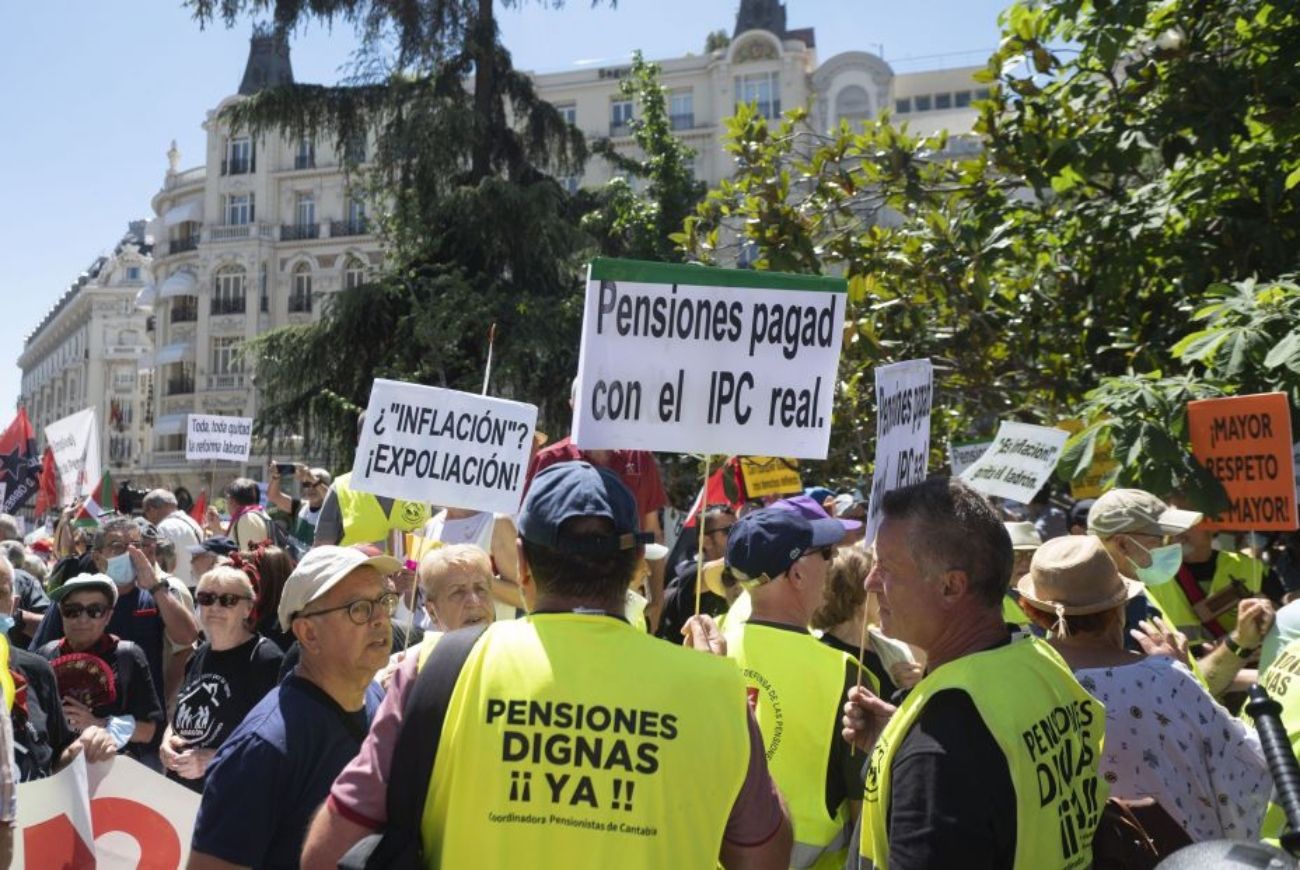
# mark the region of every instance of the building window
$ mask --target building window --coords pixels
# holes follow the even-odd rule
[[[344,278],[343,283],[344,289],[352,289],[359,286],[365,282],[365,265],[360,259],[354,256],[348,256],[344,269]]]
[[[626,135],[629,131],[629,127],[633,117],[633,102],[629,100],[619,100],[611,101],[610,136]]]
[[[959,91],[954,94],[955,106],[959,108],[964,108],[970,105],[972,97],[972,92],[968,90],[966,91]]]
[[[974,93],[974,100],[987,100],[990,98],[991,94],[990,90],[986,88],[982,89],[977,89]]]
[[[670,96],[670,120],[672,129],[678,130],[683,129],[692,129],[695,125],[693,105],[693,91],[689,90],[673,92]]]
[[[240,137],[230,137],[227,141],[226,158],[223,164],[223,174],[244,174],[254,171],[253,154],[253,147],[251,138],[246,136]]]
[[[312,287],[312,275],[310,266],[306,263],[299,263],[293,271],[292,284],[288,305],[288,313],[310,313],[312,309],[311,301]]]
[[[571,126],[576,126],[576,105],[571,103],[554,106],[564,121]]]
[[[355,197],[350,197],[348,201],[347,210],[347,219],[349,223],[359,226],[364,226],[366,219],[366,213],[365,204],[362,199]]]
[[[194,392],[194,364],[190,362],[181,362],[166,366],[166,372],[164,386],[164,396],[169,396],[183,394],[189,394]]]
[[[914,97],[913,100],[915,111],[920,112],[930,111],[932,106],[931,95],[920,95]]]
[[[240,353],[241,339],[234,337],[214,337],[211,341],[211,371],[213,375],[226,375],[242,373],[242,357]]]
[[[141,269],[137,266],[131,266],[126,268],[125,275],[125,280],[133,282],[141,280]]]
[[[836,123],[847,122],[854,127],[859,126],[871,118],[871,104],[870,99],[865,89],[856,85],[849,85],[840,90],[835,98],[835,107]]]
[[[185,448],[186,433],[178,433],[180,434],[156,436],[157,452],[170,453],[182,452]]]
[[[172,299],[169,312],[169,320],[171,324],[196,322],[198,318],[198,300],[196,296],[179,296]]]
[[[309,137],[302,137],[298,142],[294,163],[294,168],[298,170],[307,169],[315,168],[315,160],[314,141]]]
[[[779,116],[781,112],[779,85],[779,74],[775,72],[766,73],[752,74],[736,77],[735,86],[737,106],[744,104],[755,104],[760,115],[771,120]]]
[[[912,103],[910,98],[900,98],[895,100],[895,114],[906,114],[911,112],[912,108]]]
[[[351,164],[360,164],[365,162],[366,158],[366,138],[363,132],[351,138],[346,143],[344,149],[344,161]]]
[[[307,226],[316,223],[315,216],[315,208],[314,195],[311,193],[301,193],[297,195],[296,208],[296,222],[298,226]]]
[[[259,311],[262,313],[269,313],[269,284],[267,263],[264,261],[259,264]]]
[[[241,226],[251,224],[254,219],[254,196],[251,192],[247,194],[231,194],[226,197],[226,225],[231,226]]]
[[[935,106],[936,110],[946,110],[952,108],[952,93],[940,93],[935,95]]]
[[[577,193],[580,188],[580,177],[576,175],[568,175],[558,179],[561,186],[568,194],[572,195]]]
[[[212,315],[229,314],[242,314],[245,310],[245,270],[241,267],[227,267],[218,272],[215,279],[211,310]]]

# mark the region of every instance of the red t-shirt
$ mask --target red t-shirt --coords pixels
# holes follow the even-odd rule
[[[610,451],[606,463],[597,462],[589,453],[579,450],[572,442],[570,437],[566,437],[538,452],[530,463],[525,484],[525,495],[535,475],[548,466],[564,461],[584,460],[594,465],[602,465],[615,472],[633,494],[637,504],[639,517],[644,518],[646,514],[658,511],[668,503],[654,455],[647,451],[621,450]]]

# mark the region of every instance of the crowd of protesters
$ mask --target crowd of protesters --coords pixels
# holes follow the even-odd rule
[[[1291,736],[1300,743],[1300,700],[1285,693],[1300,656],[1300,539],[1213,534],[1179,495],[1119,488],[1080,502],[1046,488],[1025,505],[988,499],[945,475],[885,494],[875,541],[864,541],[867,501],[858,490],[815,487],[777,497],[700,504],[678,529],[654,455],[639,451],[579,451],[568,439],[535,453],[521,510],[515,516],[404,502],[352,490],[348,474],[271,462],[265,487],[243,477],[226,486],[224,508],[190,517],[169,490],[147,492],[139,517],[109,512],[81,525],[73,508],[26,537],[15,518],[0,515],[0,622],[9,637],[15,781],[48,777],[82,753],[91,762],[126,753],[203,796],[191,843],[190,867],[324,867],[404,848],[430,866],[496,866],[969,867],[1139,866],[1190,842],[1276,838],[1284,826],[1253,724],[1239,715],[1244,690],[1258,680],[1276,689]],[[1147,852],[1116,858],[1115,818],[1145,829]],[[597,712],[636,720],[632,748]]]

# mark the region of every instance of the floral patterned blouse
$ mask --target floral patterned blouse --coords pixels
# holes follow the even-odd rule
[[[1105,705],[1106,731],[1100,769],[1110,786],[1110,796],[1125,799],[1154,798],[1187,832],[1194,842],[1218,838],[1256,840],[1273,785],[1255,731],[1234,717],[1212,697],[1184,665],[1164,656],[1154,656],[1120,667],[1081,669],[1074,673],[1082,686]]]

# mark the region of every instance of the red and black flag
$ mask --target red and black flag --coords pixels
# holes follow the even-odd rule
[[[12,513],[26,504],[36,491],[38,474],[41,468],[41,460],[35,449],[34,432],[24,407],[20,407],[16,417],[0,436],[0,484],[4,484],[4,494],[0,512]]]

